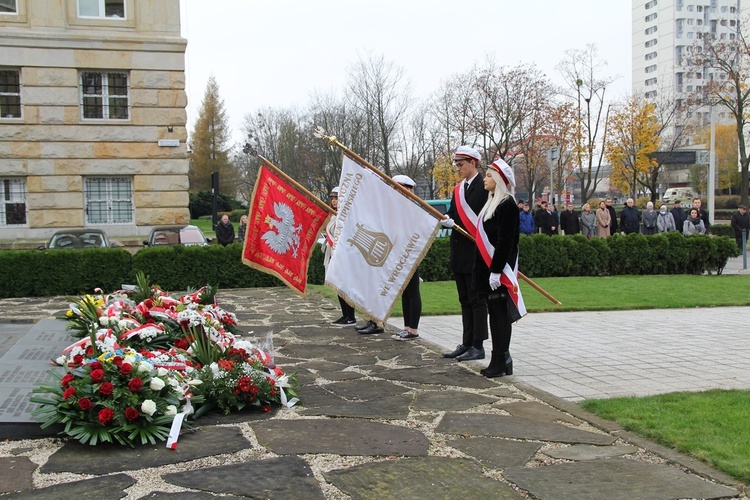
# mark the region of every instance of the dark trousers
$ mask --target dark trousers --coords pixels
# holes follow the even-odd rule
[[[492,339],[493,351],[493,355],[492,359],[495,360],[496,354],[500,356],[498,360],[502,359],[502,353],[509,351],[512,329],[512,324],[508,313],[507,298],[501,298],[500,293],[496,291],[489,294],[486,298],[486,302],[489,315],[489,323]]]
[[[355,308],[347,303],[341,296],[338,297],[342,312],[342,316],[351,319],[355,319]]]
[[[416,270],[411,279],[405,288],[402,294],[402,305],[404,322],[404,326],[415,330],[418,329],[418,325],[421,317],[422,305],[419,283],[419,274]]]
[[[472,274],[468,273],[454,273],[461,309],[463,328],[463,336],[462,345],[470,347],[472,346],[479,349],[483,348],[483,341],[488,338],[487,321],[487,306],[484,300],[480,300],[479,296],[472,286]]]

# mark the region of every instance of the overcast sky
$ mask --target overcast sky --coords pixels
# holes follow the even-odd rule
[[[600,57],[608,63],[608,76],[619,76],[611,90],[618,97],[629,93],[631,84],[631,0],[376,0],[181,0],[182,34],[189,41],[186,58],[188,105],[188,131],[192,131],[209,76],[214,75],[229,115],[235,141],[243,140],[240,128],[245,115],[268,106],[283,108],[308,105],[312,91],[337,92],[344,88],[348,68],[363,54],[381,55],[404,69],[415,97],[427,97],[452,75],[493,57],[498,65],[534,64],[557,84],[561,77],[555,68],[569,49],[584,49],[589,43],[597,45]]]

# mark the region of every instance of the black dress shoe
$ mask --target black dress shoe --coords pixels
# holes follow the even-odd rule
[[[458,361],[464,361],[473,360],[484,359],[485,353],[484,349],[478,349],[472,346],[463,354],[455,358]]]
[[[371,327],[371,326],[375,324],[373,321],[369,320],[360,326],[355,326],[355,330],[359,331],[367,329]]]
[[[384,329],[373,322],[371,322],[371,325],[364,329],[363,329],[357,331],[361,334],[374,334],[383,333]]]
[[[448,358],[455,358],[469,350],[469,347],[459,344],[454,351],[447,353],[443,353],[443,357]]]

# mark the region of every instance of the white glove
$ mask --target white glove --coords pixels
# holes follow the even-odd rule
[[[491,273],[489,279],[489,285],[491,289],[493,291],[500,287],[501,284],[500,279],[500,274],[498,273]]]
[[[451,218],[447,218],[441,219],[440,222],[441,226],[447,228],[453,228],[455,225],[455,221]]]

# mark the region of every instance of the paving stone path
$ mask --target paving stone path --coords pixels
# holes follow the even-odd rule
[[[328,323],[337,317],[337,308],[321,296],[299,297],[284,288],[221,291],[216,297],[225,308],[235,312],[247,337],[263,339],[272,331],[276,362],[288,372],[297,372],[303,406],[270,412],[207,416],[198,421],[195,431],[183,435],[177,450],[167,450],[163,444],[130,449],[117,446],[90,446],[55,438],[23,439],[1,433],[8,440],[0,444],[0,493],[13,498],[161,498],[198,499],[224,497],[331,499],[356,498],[478,498],[602,499],[747,498],[737,483],[706,465],[644,440],[580,410],[577,406],[506,378],[488,380],[478,374],[479,366],[443,359],[438,348],[424,341],[394,342],[389,334],[361,335],[351,328],[334,328]],[[0,338],[19,338],[26,323],[61,314],[68,304],[63,298],[0,300]],[[50,322],[50,330],[63,330],[63,322]]]

